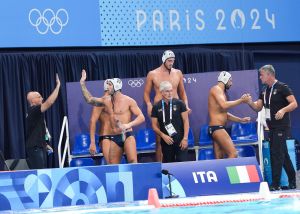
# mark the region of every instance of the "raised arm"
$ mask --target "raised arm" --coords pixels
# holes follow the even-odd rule
[[[60,82],[58,74],[56,74],[56,86],[52,93],[51,94],[44,103],[42,103],[41,107],[41,111],[44,112],[51,107],[54,103],[58,96],[59,91],[61,83]]]
[[[82,75],[80,80],[80,84],[83,95],[87,103],[88,103],[94,106],[104,106],[104,99],[102,98],[93,97],[90,93],[86,87],[85,83],[86,77],[86,72],[83,68],[82,73]]]

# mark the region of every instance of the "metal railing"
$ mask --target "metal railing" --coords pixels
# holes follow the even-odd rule
[[[58,154],[59,164],[59,168],[63,168],[67,156],[68,162],[70,165],[70,161],[69,159],[70,155],[70,151],[69,136],[68,121],[67,116],[64,116],[63,122],[60,135],[58,147]],[[65,130],[66,136],[64,147],[63,154],[61,153],[62,151],[62,144],[64,133]]]

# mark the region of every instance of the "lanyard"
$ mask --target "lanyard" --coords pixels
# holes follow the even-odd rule
[[[164,100],[162,100],[162,106],[163,120],[164,125],[166,121],[165,118],[165,113]],[[170,123],[172,119],[172,98],[170,101]]]
[[[274,85],[277,83],[277,79],[273,84],[270,91],[269,97],[268,108],[270,108],[270,103],[273,90]],[[267,89],[265,91],[264,98],[264,102],[266,105],[266,93]]]

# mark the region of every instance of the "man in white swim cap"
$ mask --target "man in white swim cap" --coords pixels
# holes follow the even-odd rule
[[[144,91],[144,100],[147,106],[147,112],[150,119],[151,117],[152,106],[162,99],[162,96],[159,89],[160,83],[163,81],[168,81],[172,84],[173,88],[173,97],[182,100],[185,104],[189,113],[191,112],[191,109],[189,108],[187,96],[185,91],[182,72],[180,70],[173,68],[175,60],[175,56],[174,52],[170,50],[165,50],[162,56],[162,64],[157,68],[151,71],[149,71],[146,79],[146,83]],[[160,137],[156,135],[156,160],[160,162],[162,161],[162,155],[160,141]],[[155,94],[155,98],[151,102],[150,96],[151,92],[154,88]]]
[[[112,95],[118,91],[121,91],[122,87],[122,83],[121,79],[117,78],[112,78],[114,79],[110,79],[108,82],[108,89],[111,82],[112,86],[114,87],[111,89],[114,89],[110,91],[110,95]]]
[[[237,158],[237,152],[231,139],[225,128],[227,120],[230,120],[234,122],[239,122],[243,123],[250,122],[250,117],[246,117],[242,118],[235,116],[228,112],[228,108],[229,109],[242,103],[247,103],[251,98],[249,95],[245,94],[239,99],[232,101],[228,101],[225,93],[232,85],[232,78],[230,73],[225,71],[221,71],[218,77],[218,83],[210,89],[209,93],[208,102],[208,108],[210,120],[208,129],[209,133],[213,140],[214,153],[216,159],[229,158]]]
[[[96,143],[99,143],[101,150],[106,161],[106,163],[109,163],[109,154],[110,140],[105,138],[107,135],[111,135],[111,126],[108,113],[104,111],[104,107],[102,106],[94,106],[92,112],[90,119],[90,145],[89,149],[90,153],[92,156],[96,154]],[[108,99],[110,99],[108,88],[108,83],[111,79],[106,79],[103,86],[104,92],[102,98],[107,99],[107,96],[109,96]],[[96,132],[96,127],[98,121],[100,123],[99,138],[99,142],[95,142],[96,140],[95,134]]]
[[[222,73],[221,71],[218,77],[218,82],[220,82],[224,83],[226,91],[227,90],[232,86],[232,78],[230,73],[226,71],[222,71]]]
[[[87,89],[85,84],[86,76],[86,71],[82,69],[82,76],[80,80],[81,89],[85,99],[89,104],[96,106],[103,106],[103,111],[109,115],[109,119],[111,127],[112,134],[108,136],[107,134],[105,139],[110,140],[109,157],[109,164],[119,164],[121,160],[123,153],[125,152],[127,159],[127,163],[137,163],[137,158],[136,143],[132,128],[139,125],[145,121],[145,119],[141,110],[138,106],[135,100],[121,93],[122,85],[122,81],[117,78],[110,79],[108,82],[108,92],[110,96],[99,98],[93,97]],[[131,119],[133,116],[137,116],[133,120]]]

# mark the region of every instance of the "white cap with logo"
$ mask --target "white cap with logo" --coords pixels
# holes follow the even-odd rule
[[[170,50],[166,50],[163,54],[162,58],[162,62],[165,63],[166,60],[170,58],[175,58],[175,56],[174,52]]]
[[[225,71],[221,71],[218,77],[218,82],[222,82],[226,85],[230,79],[231,78],[231,74],[230,73]]]
[[[113,84],[114,90],[115,91],[121,90],[122,88],[122,83],[121,79],[117,78],[113,78],[113,79],[108,80]]]

